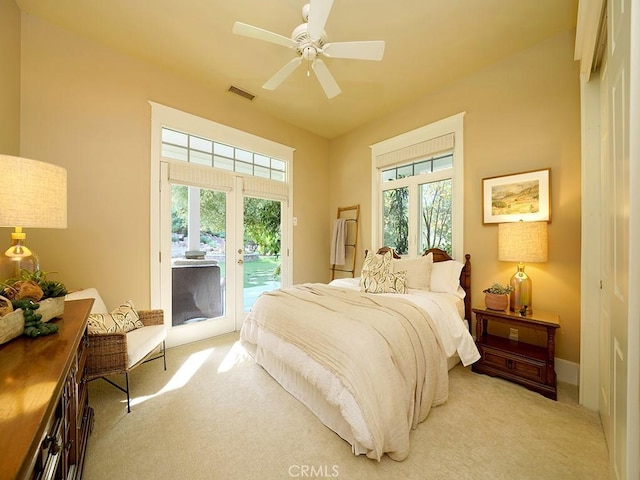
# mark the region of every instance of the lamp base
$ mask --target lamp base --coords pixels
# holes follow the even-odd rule
[[[16,227],[14,232],[11,233],[12,241],[12,245],[2,253],[0,255],[0,282],[5,282],[10,279],[19,279],[21,276],[21,270],[27,270],[33,272],[40,270],[39,259],[35,252],[26,247],[24,243],[26,236],[20,227]]]
[[[511,277],[510,285],[513,289],[510,295],[510,310],[521,314],[522,315],[530,315],[533,313],[532,306],[532,281],[524,271],[524,263],[519,263],[517,272]]]

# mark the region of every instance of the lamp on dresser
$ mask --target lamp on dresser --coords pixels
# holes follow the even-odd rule
[[[0,227],[14,227],[11,246],[0,254],[0,281],[18,277],[22,269],[33,271],[39,270],[39,259],[36,253],[29,249],[25,244],[26,235],[22,228],[67,228],[67,172],[63,167],[31,159],[0,154],[0,172],[4,182],[0,190]]]
[[[546,262],[548,258],[548,241],[547,222],[526,222],[522,221],[511,223],[502,223],[498,225],[498,257],[499,261],[517,262],[517,272],[511,277],[510,284],[513,288],[510,297],[510,310],[527,315],[532,314],[532,282],[530,278],[525,272],[525,263],[538,262]]]

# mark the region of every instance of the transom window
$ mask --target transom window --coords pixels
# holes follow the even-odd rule
[[[269,156],[228,145],[204,138],[162,127],[162,156],[168,158],[221,169],[263,178],[286,182],[286,162]]]
[[[448,169],[453,167],[453,153],[449,153],[449,154],[418,161],[412,163],[383,170],[382,171],[382,182],[389,181],[430,173],[441,170]]]

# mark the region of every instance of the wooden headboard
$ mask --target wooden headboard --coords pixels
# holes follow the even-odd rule
[[[469,329],[471,330],[472,309],[471,296],[471,271],[470,254],[466,254],[463,268],[460,275],[460,285],[464,290],[466,294],[464,299],[465,309],[465,318],[469,324]],[[432,253],[434,262],[448,261],[454,259],[443,250],[435,248],[426,250],[423,254],[423,256]],[[401,257],[397,255],[395,251],[390,247],[385,246],[380,248],[377,252],[379,254],[383,254],[390,250],[394,259],[400,259]]]

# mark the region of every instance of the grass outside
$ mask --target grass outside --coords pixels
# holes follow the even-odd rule
[[[247,261],[243,263],[244,279],[243,287],[250,287],[263,286],[269,282],[278,281],[280,280],[280,274],[279,269],[281,261],[279,257],[260,256],[259,260],[253,261]],[[226,265],[223,263],[219,263],[221,270],[221,276],[225,276]],[[276,270],[278,271],[277,275],[275,274]]]

